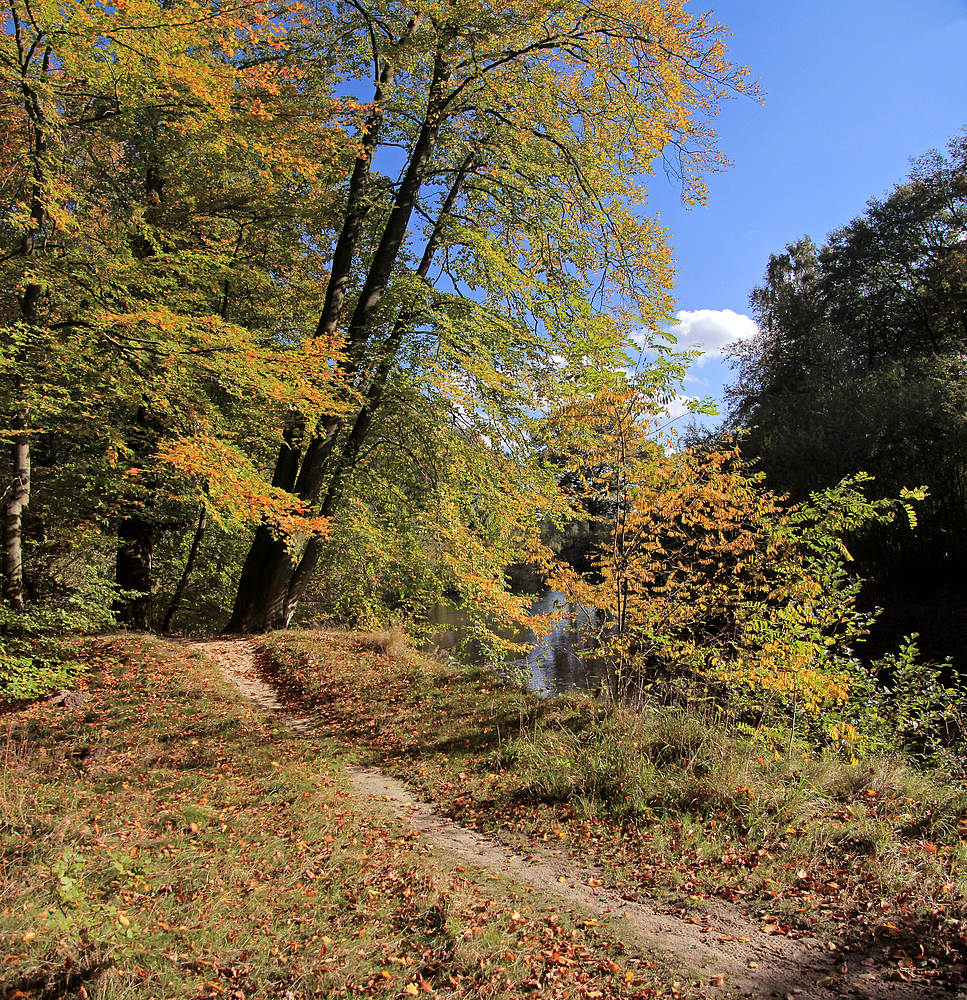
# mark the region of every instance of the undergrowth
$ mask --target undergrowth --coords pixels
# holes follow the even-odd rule
[[[886,751],[856,763],[833,748],[822,752],[794,739],[777,744],[724,728],[705,712],[676,709],[633,712],[575,696],[544,701],[483,671],[417,656],[375,657],[363,637],[336,633],[283,633],[265,641],[266,669],[290,696],[311,702],[327,729],[368,756],[422,786],[457,819],[525,846],[549,842],[609,871],[612,882],[628,895],[663,893],[673,907],[687,897],[732,899],[776,921],[777,931],[834,935],[856,949],[879,948],[901,976],[912,966],[960,978],[967,949],[967,789],[941,769],[923,770]]]

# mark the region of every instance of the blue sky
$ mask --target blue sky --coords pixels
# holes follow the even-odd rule
[[[768,256],[804,234],[818,241],[862,211],[869,197],[881,195],[908,173],[911,159],[942,146],[967,123],[967,0],[700,0],[691,11],[710,9],[733,33],[729,48],[734,61],[749,66],[763,90],[765,105],[743,98],[728,102],[716,121],[722,147],[734,166],[709,178],[709,208],[684,209],[678,189],[660,174],[650,182],[650,201],[670,231],[678,269],[677,298],[684,317],[677,331],[683,344],[718,342],[732,328],[747,331],[748,294],[763,274]],[[687,392],[719,396],[729,368],[713,357],[695,369]]]

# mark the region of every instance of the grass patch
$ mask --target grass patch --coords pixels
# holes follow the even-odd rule
[[[102,1000],[199,998],[404,997],[408,996],[485,997],[511,992],[553,997],[658,995],[664,972],[630,956],[601,929],[437,858],[410,832],[360,803],[346,787],[335,743],[295,738],[229,690],[205,661],[179,645],[126,637],[87,646],[89,700],[78,706],[35,705],[4,717],[0,743],[4,764],[0,793],[0,942],[5,999],[79,996]],[[405,661],[388,658],[391,636],[370,653],[406,671]]]
[[[265,669],[295,699],[311,702],[326,729],[369,763],[379,763],[420,786],[454,818],[523,847],[550,843],[608,871],[610,880],[630,896],[662,894],[672,905],[711,896],[737,902],[756,916],[776,917],[778,931],[839,936],[850,948],[881,951],[901,969],[916,967],[962,979],[967,951],[967,793],[961,783],[917,771],[895,758],[851,765],[831,754],[816,755],[796,745],[781,753],[719,728],[704,717],[679,711],[633,713],[573,696],[546,701],[502,684],[484,670],[437,662],[412,654],[389,656],[368,636],[336,633],[283,633],[264,642]]]

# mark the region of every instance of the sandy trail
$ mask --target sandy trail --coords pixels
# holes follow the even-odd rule
[[[918,1000],[952,996],[950,991],[937,985],[884,979],[894,970],[863,956],[842,953],[813,938],[794,938],[767,932],[736,909],[723,904],[706,905],[685,919],[624,897],[606,885],[602,874],[566,858],[537,853],[525,856],[440,814],[432,803],[422,800],[400,781],[376,769],[350,768],[346,770],[353,786],[445,854],[502,878],[507,878],[549,899],[607,920],[613,933],[628,946],[667,956],[708,987],[722,987],[722,995],[829,1000],[835,998]],[[311,717],[288,714],[271,687],[260,676],[253,646],[249,641],[225,639],[192,644],[204,651],[244,696],[274,715],[296,735],[310,739],[316,729]]]

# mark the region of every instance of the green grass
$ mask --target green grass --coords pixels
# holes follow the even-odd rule
[[[227,688],[211,665],[177,645],[127,637],[88,646],[90,701],[73,709],[40,704],[2,717],[0,748],[4,763],[0,790],[0,952],[4,1000],[31,998],[270,998],[421,995],[460,998],[532,993],[552,997],[657,995],[664,972],[630,956],[604,931],[431,852],[419,839],[351,794],[342,773],[342,742],[294,738]]]
[[[420,786],[455,818],[523,847],[548,843],[608,870],[610,880],[628,893],[663,897],[674,905],[688,897],[717,897],[740,903],[755,915],[778,915],[782,927],[839,937],[858,950],[882,949],[901,958],[914,953],[921,968],[960,976],[967,954],[967,790],[941,773],[923,773],[890,756],[857,765],[795,745],[783,753],[717,726],[713,719],[681,711],[634,713],[575,697],[544,701],[501,683],[483,670],[431,661],[416,655],[384,656],[366,636],[334,633],[283,633],[264,641],[267,668],[292,698],[313,704],[324,727],[368,762],[379,763]]]

